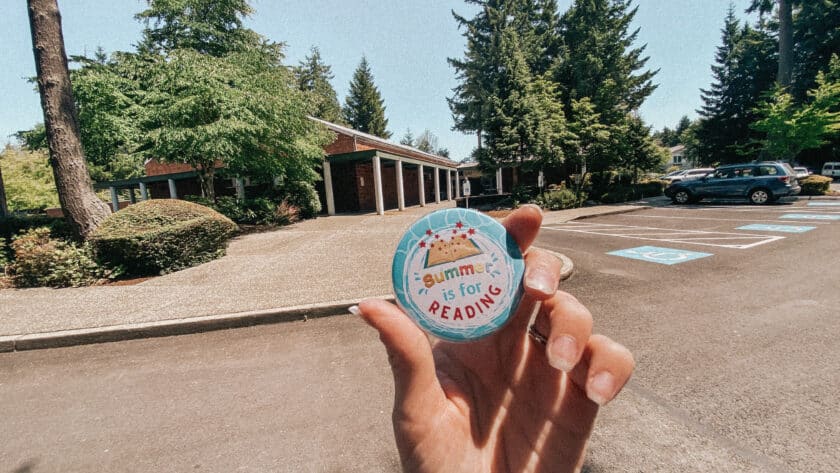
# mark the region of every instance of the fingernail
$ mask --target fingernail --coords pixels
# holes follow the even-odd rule
[[[545,294],[552,294],[556,289],[556,285],[550,272],[545,271],[538,267],[527,270],[525,277],[525,281],[526,286]]]
[[[361,315],[361,311],[357,304],[352,306],[348,308],[348,310],[350,313],[356,316],[360,316]]]
[[[548,353],[549,364],[556,369],[568,372],[572,370],[575,364],[577,357],[577,344],[575,339],[567,335],[563,335],[551,341]]]
[[[587,390],[587,397],[600,406],[604,405],[612,399],[615,389],[615,380],[612,374],[608,372],[601,372],[591,378]]]

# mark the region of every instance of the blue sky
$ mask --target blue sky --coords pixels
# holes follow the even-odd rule
[[[353,73],[364,53],[367,57],[386,105],[386,114],[394,140],[398,140],[409,127],[417,135],[426,127],[439,137],[440,145],[449,148],[452,159],[461,160],[475,147],[475,137],[451,131],[452,119],[446,101],[456,84],[455,75],[445,59],[463,56],[464,41],[450,12],[454,10],[470,18],[474,8],[459,0],[252,0],[256,14],[247,21],[247,26],[272,40],[286,42],[286,64],[295,65],[305,57],[312,46],[318,46],[326,63],[332,66],[335,87],[342,103]],[[654,80],[660,86],[639,110],[643,119],[657,129],[667,126],[673,127],[683,114],[693,118],[700,103],[699,88],[708,87],[711,81],[710,66],[720,39],[720,31],[730,0],[637,0],[638,10],[634,25],[640,28],[637,44],[647,44],[648,67],[661,70]],[[4,7],[0,22],[0,144],[12,140],[9,135],[43,120],[37,93],[24,78],[36,75],[25,2],[18,1]],[[131,49],[140,36],[142,26],[132,17],[147,4],[141,0],[59,0],[67,54],[91,53],[98,45],[110,51]],[[749,0],[735,0],[736,13],[743,19],[748,18],[744,11]],[[567,9],[572,0],[558,0],[561,11]]]

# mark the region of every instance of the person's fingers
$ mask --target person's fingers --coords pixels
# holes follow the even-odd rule
[[[599,405],[604,405],[614,399],[629,379],[635,366],[635,362],[632,354],[626,347],[605,336],[596,334],[590,337],[581,361],[571,372],[572,381],[586,392],[588,398]]]
[[[554,295],[557,290],[558,285],[562,268],[562,262],[553,254],[547,251],[535,247],[531,247],[525,257],[525,262],[524,285],[526,293],[538,300],[544,300]]]
[[[537,330],[547,338],[546,349],[546,356],[550,365],[556,369],[569,372],[578,364],[589,341],[592,329],[592,317],[587,308],[572,295],[562,291],[557,291],[552,297],[544,301],[535,321]]]
[[[407,421],[428,421],[431,413],[441,412],[445,396],[436,375],[435,365],[429,340],[423,332],[395,305],[379,299],[368,299],[359,303],[358,307],[351,308],[351,312],[356,313],[379,332],[380,339],[386,348],[394,376],[396,395],[396,408]]]
[[[522,253],[526,252],[535,239],[539,231],[542,220],[542,211],[538,206],[529,204],[530,205],[524,205],[514,211],[503,220],[502,224],[517,243]]]

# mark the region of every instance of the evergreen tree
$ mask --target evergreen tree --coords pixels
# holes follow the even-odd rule
[[[251,30],[243,27],[243,20],[254,12],[248,0],[147,0],[148,8],[134,16],[144,23],[143,37],[138,46],[139,51],[157,53],[182,49],[188,49],[215,56],[221,56],[233,52],[241,52],[255,47],[262,42],[262,38]]]
[[[508,167],[514,167],[514,186],[518,185],[520,169],[525,165],[537,169],[561,163],[563,158],[562,145],[566,137],[565,120],[553,84],[544,77],[533,77],[529,69],[519,36],[514,28],[506,28],[502,33],[499,50],[501,61],[498,66],[499,73],[494,84],[496,95],[490,98],[484,141],[486,145],[478,154],[479,163],[486,170]]]
[[[405,134],[400,140],[400,144],[412,147],[416,146],[415,145],[415,139],[413,134],[410,128],[408,129],[407,129]]]
[[[702,164],[728,163],[758,158],[758,149],[755,144],[762,134],[749,127],[757,118],[755,109],[763,94],[772,87],[777,72],[776,61],[777,50],[775,41],[766,24],[761,21],[756,29],[744,24],[742,28],[734,13],[734,8],[730,7],[722,31],[722,44],[718,48],[712,70],[715,81],[708,90],[701,90],[703,104],[698,112],[702,117],[696,135],[699,142],[699,159]]]
[[[385,116],[385,107],[379,91],[374,82],[374,78],[367,61],[364,55],[350,83],[350,90],[343,109],[344,118],[351,127],[359,131],[375,135],[386,139],[390,137],[391,133],[387,131],[388,120]]]
[[[789,87],[792,81],[794,61],[793,56],[794,49],[793,44],[793,10],[794,4],[801,3],[797,0],[752,0],[746,12],[752,12],[757,11],[763,15],[773,11],[774,5],[778,6],[777,10],[778,24],[778,56],[776,82],[783,87]]]
[[[27,2],[39,92],[43,111],[46,136],[49,147],[50,161],[62,210],[75,236],[84,239],[88,237],[110,213],[108,206],[95,195],[86,165],[80,137],[78,117],[73,94],[64,43],[59,9],[56,0],[28,0]]]
[[[801,6],[794,18],[794,55],[793,86],[791,91],[797,101],[801,103],[807,99],[807,91],[813,89],[816,85],[816,79],[818,72],[827,70],[832,54],[840,53],[840,0],[801,1]]]
[[[300,62],[295,72],[299,87],[303,91],[308,93],[313,104],[313,116],[334,123],[343,124],[343,119],[336,92],[330,82],[334,77],[330,66],[323,62],[318,47],[313,47],[305,60]]]
[[[454,129],[466,133],[477,133],[479,151],[484,144],[483,133],[491,119],[491,101],[495,98],[500,98],[498,87],[501,72],[499,68],[504,58],[502,52],[502,32],[508,29],[515,32],[519,39],[520,49],[530,74],[535,77],[544,74],[557,59],[561,46],[558,30],[558,16],[556,0],[466,0],[467,3],[479,6],[480,10],[474,18],[468,19],[454,12],[453,15],[467,42],[464,58],[449,58],[449,63],[455,70],[459,84],[453,90],[454,94],[448,101],[455,120]]]
[[[640,30],[628,31],[638,7],[631,8],[632,0],[576,0],[561,18],[560,22],[563,44],[568,45],[554,71],[554,77],[564,92],[563,97],[566,111],[570,113],[572,101],[589,97],[604,124],[609,125],[621,123],[627,113],[637,110],[657,86],[651,82],[657,71],[643,70],[649,58],[642,56],[646,46],[632,47]]]

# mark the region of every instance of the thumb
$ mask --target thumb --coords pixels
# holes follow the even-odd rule
[[[395,382],[395,413],[400,413],[400,420],[411,422],[426,422],[441,412],[445,401],[445,396],[437,377],[430,343],[424,332],[418,327],[395,305],[380,299],[368,299],[361,302],[357,308],[351,308],[351,312],[361,316],[365,321],[379,332],[380,338],[387,351]]]

